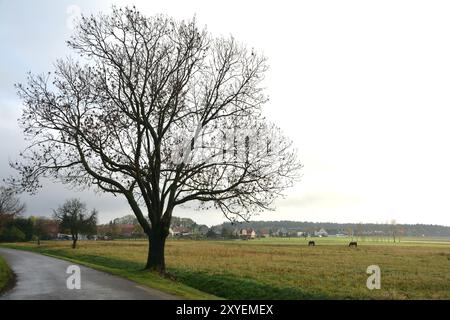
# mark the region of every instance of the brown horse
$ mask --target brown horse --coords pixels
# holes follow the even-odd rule
[[[353,241],[349,243],[349,247],[357,247],[357,242]]]

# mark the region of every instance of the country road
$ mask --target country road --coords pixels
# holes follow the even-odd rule
[[[13,289],[0,296],[0,300],[6,299],[7,300],[158,300],[177,299],[176,297],[157,290],[148,288],[128,280],[112,275],[81,266],[79,266],[81,271],[81,289],[68,289],[66,283],[71,274],[66,273],[68,267],[75,264],[70,262],[53,258],[30,252],[10,249],[0,248],[0,255],[5,258],[7,262],[16,275],[16,283]]]

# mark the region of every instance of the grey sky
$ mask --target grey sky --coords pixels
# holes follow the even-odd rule
[[[265,113],[293,139],[305,166],[302,181],[288,191],[286,199],[277,201],[277,211],[265,213],[254,219],[277,220],[281,219],[348,222],[384,222],[391,219],[406,223],[429,223],[450,225],[450,205],[447,201],[450,177],[450,154],[447,141],[450,134],[449,118],[450,58],[450,5],[445,1],[288,1],[284,2],[238,1],[215,2],[211,1],[100,1],[0,0],[0,135],[1,141],[0,178],[12,174],[7,161],[16,157],[20,149],[25,145],[16,121],[20,113],[20,104],[12,84],[24,81],[27,71],[35,73],[50,71],[55,60],[68,54],[65,43],[72,31],[68,27],[72,5],[78,6],[83,13],[107,11],[112,3],[121,4],[131,3],[147,14],[164,13],[181,19],[196,16],[201,25],[206,25],[213,34],[232,34],[238,39],[268,56],[271,68],[267,76],[266,87],[271,98]],[[28,214],[47,215],[66,198],[77,196],[99,210],[101,222],[130,212],[123,200],[88,192],[77,193],[57,184],[45,183],[45,187],[37,196],[23,196],[28,208]],[[183,208],[174,215],[189,216],[202,223],[214,224],[224,220],[219,213],[194,212]]]

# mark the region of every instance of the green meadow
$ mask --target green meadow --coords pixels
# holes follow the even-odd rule
[[[191,299],[407,299],[450,299],[450,240],[444,239],[403,238],[400,242],[384,241],[377,239],[359,239],[357,248],[348,248],[349,238],[333,238],[314,238],[316,246],[310,248],[307,244],[310,239],[296,238],[268,238],[264,239],[217,241],[169,240],[166,245],[166,261],[169,277],[163,278],[156,274],[142,271],[148,250],[148,241],[82,241],[76,250],[70,249],[70,243],[65,241],[53,241],[43,242],[40,247],[33,243],[8,244],[4,246],[33,251],[70,260],[125,277],[143,284]],[[366,271],[369,265],[378,265],[381,271],[381,289],[369,290],[365,284],[369,275]]]

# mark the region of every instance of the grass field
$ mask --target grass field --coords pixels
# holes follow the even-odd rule
[[[402,239],[401,243],[366,241],[359,241],[358,248],[347,248],[348,239],[330,238],[316,238],[316,247],[308,247],[304,239],[269,238],[247,241],[203,241],[169,240],[166,246],[166,259],[169,272],[176,277],[176,281],[161,279],[156,275],[142,272],[147,252],[147,241],[139,241],[81,242],[78,249],[72,250],[68,242],[46,242],[38,248],[35,243],[16,244],[12,246],[74,260],[103,270],[122,275],[134,280],[187,298],[208,299],[219,297],[229,299],[450,299],[450,243],[441,239]],[[381,270],[381,290],[368,290],[366,286],[367,277],[366,270],[369,265],[378,265]]]
[[[6,288],[13,276],[13,275],[10,269],[3,258],[1,256],[0,258],[0,294],[2,293],[5,288]]]

